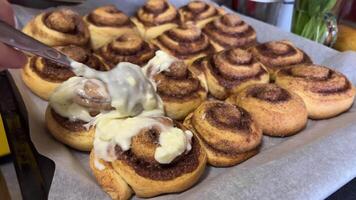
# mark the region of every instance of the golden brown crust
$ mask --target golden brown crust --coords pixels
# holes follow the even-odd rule
[[[146,40],[150,40],[157,37],[159,35],[164,32],[177,26],[177,23],[179,19],[177,10],[174,6],[170,4],[165,0],[150,0],[136,12],[136,16],[133,17],[132,20],[138,28],[141,34]]]
[[[214,52],[214,50],[207,36],[197,27],[191,23],[186,23],[188,24],[183,24],[178,27],[165,32],[156,39],[151,42],[162,50],[176,57],[185,61],[189,65],[195,60],[199,58],[207,55]]]
[[[356,91],[355,88],[349,80],[342,74],[329,68],[323,66],[308,64],[299,64],[301,65],[292,66],[279,71],[276,76],[276,84],[298,94],[304,101],[310,118],[315,119],[323,119],[333,117],[349,109],[353,103]]]
[[[223,10],[216,7],[203,1],[192,1],[187,4],[187,5],[180,8],[179,12],[182,22],[186,22],[191,21],[195,22],[199,28],[205,27],[205,23],[206,24],[223,14],[224,12]]]
[[[81,46],[86,46],[88,43],[90,38],[88,29],[83,21],[79,15],[71,10],[67,9],[58,9],[58,10],[42,13],[34,18],[24,27],[23,32],[32,37],[50,46],[63,46],[71,44]]]
[[[209,38],[216,51],[218,52],[222,50],[236,47],[246,49],[256,44],[256,33],[254,29],[249,25],[242,21],[239,16],[235,14],[230,13],[222,16],[207,24],[203,29],[203,31]]]
[[[238,92],[245,87],[252,84],[257,83],[269,83],[269,75],[267,71],[261,63],[254,59],[251,53],[245,50],[234,48],[233,49],[225,50],[195,61],[190,68],[194,74],[198,76],[202,74],[205,77],[210,94],[216,98],[221,99],[227,98],[230,94],[234,94]]]
[[[116,38],[122,35],[127,33],[132,34],[140,34],[136,28],[127,15],[122,12],[112,5],[104,6],[94,9],[93,11],[83,18],[87,25],[89,29],[91,38],[91,45],[93,49],[97,49],[107,44]]]
[[[52,110],[50,106],[48,106],[46,110],[45,119],[46,125],[50,133],[59,141],[75,149],[82,151],[91,151],[93,144],[94,136],[94,132],[95,132],[94,128],[89,128],[89,130],[88,130],[84,128],[77,131],[71,130],[65,127],[57,120],[55,118],[53,115]]]
[[[75,75],[69,67],[61,65],[52,61],[36,56],[32,56],[34,57],[29,57],[28,61],[24,67],[22,71],[22,78],[24,82],[29,88],[33,92],[37,95],[45,100],[48,100],[53,91],[63,82]],[[98,57],[96,55],[89,52],[80,47],[73,45],[67,46],[59,46],[55,48],[68,56],[74,60],[85,64],[97,70],[104,71],[109,70],[109,67]]]
[[[307,63],[312,63],[308,55],[301,50],[296,47],[289,41],[281,40],[283,41],[273,41],[264,43],[256,46],[251,49],[251,51],[256,58],[263,64],[264,64],[272,76],[273,79],[277,70],[296,64]]]
[[[177,61],[173,63],[168,69],[154,76],[153,78],[156,84],[158,94],[163,101],[164,106],[167,116],[173,119],[183,119],[191,112],[196,108],[206,99],[207,95],[207,91],[204,86],[204,83],[200,81],[200,79],[192,74],[187,68],[187,65],[182,61]],[[149,67],[147,71],[151,70]]]
[[[135,34],[124,34],[108,44],[98,50],[97,54],[105,60],[108,65],[112,67],[116,66],[120,62],[128,62],[142,66],[146,64],[155,54],[156,48],[155,46],[145,41],[139,36]]]
[[[207,152],[208,158],[208,162],[212,165],[222,167],[235,165],[245,160],[254,155],[258,152],[258,147],[261,143],[262,135],[262,131],[253,120],[249,113],[243,109],[228,103],[219,101],[207,101],[202,104],[184,120],[184,125],[196,134],[202,142],[204,148]]]
[[[105,192],[109,194],[112,199],[117,200],[126,200],[130,198],[132,196],[133,192],[131,188],[113,168],[111,164],[100,159],[96,157],[94,151],[91,151],[90,156],[90,167],[96,179]],[[99,168],[95,165],[100,165],[100,167],[104,167],[104,169],[97,169]]]
[[[239,93],[228,98],[227,102],[240,106],[249,112],[261,128],[264,134],[272,136],[288,136],[297,133],[305,127],[307,123],[307,111],[303,100],[297,95],[290,91],[288,91],[274,84],[255,84],[247,87]]]

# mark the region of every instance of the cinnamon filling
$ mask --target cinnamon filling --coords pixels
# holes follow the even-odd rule
[[[144,12],[152,14],[155,16],[157,16],[167,10],[169,6],[167,2],[163,1],[155,1],[157,2],[152,1],[148,1],[146,5],[144,5],[142,9],[144,10]]]
[[[200,65],[206,65],[211,72],[213,76],[217,79],[220,85],[221,85],[225,88],[230,89],[237,85],[238,85],[243,82],[249,80],[259,80],[261,76],[267,73],[260,65],[258,71],[251,69],[251,72],[249,73],[242,74],[238,72],[234,73],[230,71],[227,71],[231,73],[227,73],[223,71],[222,72],[220,68],[216,63],[214,57],[211,57],[210,60],[206,60],[206,61],[201,63]],[[250,61],[243,64],[245,66],[252,66],[258,63],[253,59],[250,60]],[[234,60],[231,64],[235,65],[235,63],[238,64],[238,61]],[[229,62],[231,60],[229,59],[225,59],[225,62]],[[238,65],[236,66],[232,66],[235,67],[239,67]]]
[[[80,18],[77,14],[70,10],[67,10],[63,9],[65,10],[60,10],[52,12],[46,13],[43,19],[43,23],[49,28],[63,33],[74,35],[80,34],[84,34],[84,25]]]
[[[96,26],[107,27],[107,26],[114,27],[124,27],[126,26],[133,27],[133,24],[125,14],[118,10],[114,11],[107,11],[109,15],[110,14],[119,15],[123,15],[122,17],[118,17],[112,16],[113,19],[109,20],[105,19],[105,17],[101,17],[97,14],[93,13],[90,13],[88,16],[88,21]]]
[[[51,108],[51,112],[50,110],[52,116],[57,123],[66,129],[70,130],[68,131],[77,132],[84,131],[88,130],[83,126],[88,123],[80,120],[72,121],[67,118],[61,116],[52,109]]]
[[[273,103],[277,103],[289,100],[291,97],[288,91],[276,85],[270,84],[265,84],[261,85],[257,85],[254,87],[247,91],[247,95],[259,99],[267,101]]]
[[[210,124],[214,125],[216,127],[223,129],[227,129],[233,131],[242,131],[246,133],[250,133],[250,126],[252,122],[252,119],[249,113],[242,108],[237,107],[229,104],[219,102],[210,107],[206,110],[206,118]]]
[[[155,180],[171,180],[183,175],[189,173],[193,172],[198,166],[200,161],[199,160],[200,153],[201,149],[200,145],[195,137],[192,138],[192,148],[187,154],[180,156],[178,160],[169,164],[159,164],[148,162],[143,159],[140,159],[133,154],[130,150],[126,151],[122,151],[118,145],[115,148],[117,159],[123,161],[127,164],[139,175],[143,177]]]
[[[211,6],[203,2],[199,1],[194,1],[190,3],[182,8],[182,9],[186,14],[186,16],[184,16],[188,19],[185,21],[195,21],[205,19],[213,16],[217,14],[217,10],[215,8],[211,9]],[[210,13],[206,13],[210,10],[211,10]]]
[[[62,82],[70,78],[71,77],[75,76],[75,75],[71,70],[69,67],[55,63],[49,60],[44,59],[39,57],[32,57],[29,62],[30,62],[30,68],[38,75],[43,79],[48,81],[55,82]],[[40,70],[36,65],[37,61],[42,62],[43,66]],[[41,61],[37,59],[42,59]]]

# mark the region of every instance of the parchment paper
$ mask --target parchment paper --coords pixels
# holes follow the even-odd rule
[[[323,199],[356,176],[356,109],[354,105],[348,112],[332,119],[315,121],[309,119],[307,128],[297,135],[286,138],[280,138],[264,137],[262,149],[260,153],[247,161],[237,166],[229,168],[219,168],[207,167],[206,171],[199,183],[191,189],[179,194],[172,194],[156,197],[156,199],[304,199]],[[52,160],[56,163],[56,168],[48,199],[105,199],[109,198],[97,184],[89,169],[88,162],[88,155],[71,149],[54,140],[47,131],[44,124],[44,113],[47,103],[34,95],[28,90],[21,80],[19,70],[11,70],[12,75],[27,107],[30,122],[31,138],[38,151]],[[284,32],[272,26],[250,18],[242,16],[245,21],[253,26],[256,30],[259,42],[284,39],[290,40],[310,55],[314,62],[332,67],[347,75],[352,82],[356,84],[356,52],[341,53],[290,33]],[[85,4],[71,8],[83,14],[95,7],[109,3],[115,4],[127,14],[132,15],[138,7],[145,1],[131,0],[112,1],[108,0],[97,1],[89,0]],[[29,21],[31,17],[40,12],[39,10],[30,9],[19,6],[14,7],[20,27]],[[174,1],[175,6],[180,6],[186,3],[186,0]]]

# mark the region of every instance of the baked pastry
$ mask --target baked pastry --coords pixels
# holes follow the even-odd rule
[[[104,6],[97,8],[83,18],[87,25],[89,30],[90,34],[91,45],[93,49],[97,49],[105,45],[113,40],[118,37],[126,33],[133,34],[140,34],[135,26],[131,21],[128,16],[114,6],[109,4],[108,6]]]
[[[273,41],[264,43],[256,46],[251,49],[252,53],[261,63],[265,65],[268,70],[271,74],[271,78],[274,79],[275,74],[278,70],[292,65],[304,63],[312,63],[312,62],[308,55],[288,41],[283,40],[281,41]]]
[[[247,87],[239,93],[231,96],[226,101],[243,108],[249,112],[262,130],[265,135],[274,136],[289,136],[297,133],[305,127],[307,123],[308,114],[303,100],[297,94],[282,88],[275,84],[255,84]]]
[[[51,95],[48,107],[46,111],[45,118],[46,125],[50,133],[59,141],[75,149],[83,151],[90,151],[92,147],[94,138],[94,127],[90,123],[96,115],[103,111],[107,111],[111,110],[111,98],[105,86],[102,82],[95,79],[88,79],[81,77],[72,77],[58,87],[55,92]]]
[[[50,46],[65,46],[71,44],[81,46],[87,46],[90,39],[89,31],[86,25],[79,15],[73,11],[68,9],[60,9],[51,11],[39,14],[35,17],[23,28],[23,32],[41,42]]]
[[[184,122],[185,126],[197,135],[207,153],[208,163],[214,166],[223,167],[232,166],[242,162],[258,153],[259,146],[262,140],[262,131],[248,112],[242,108],[232,105],[232,104],[220,101],[206,101],[199,106],[194,112],[188,115]]]
[[[192,72],[188,70],[188,66],[182,61],[175,58],[162,51],[157,51],[155,57],[149,61],[149,62],[143,69],[147,76],[155,83],[156,87],[157,93],[161,98],[163,102],[166,114],[169,118],[180,120],[184,119],[187,115],[198,107],[207,97],[207,89],[203,81],[196,76],[192,74]]]
[[[178,27],[165,32],[154,40],[151,42],[155,45],[160,49],[174,56],[179,59],[183,60],[189,65],[195,60],[199,58],[207,55],[214,52],[214,50],[207,36],[197,27],[191,23],[185,23],[187,24],[182,24]]]
[[[107,193],[114,199],[128,199],[134,193],[139,197],[151,197],[166,193],[171,193],[180,192],[187,189],[196,183],[204,171],[206,164],[206,153],[202,148],[198,140],[193,134],[178,123],[173,123],[170,119],[163,117],[145,117],[137,116],[137,117],[125,119],[112,119],[112,121],[97,124],[94,147],[90,157],[90,166],[98,182]]]
[[[256,33],[254,29],[249,25],[243,21],[241,19],[238,15],[231,13],[223,15],[222,17],[217,18],[213,21],[209,22],[203,29],[203,31],[209,38],[216,51],[218,52],[225,49],[235,48],[236,47],[246,49],[255,45],[256,43]]]
[[[34,93],[43,99],[48,100],[52,92],[63,82],[71,77],[76,76],[69,67],[63,66],[59,64],[41,57],[36,56],[28,57],[28,61],[22,70],[21,74],[24,82],[29,89]],[[85,64],[93,68],[101,71],[105,71],[110,69],[99,57],[80,47],[73,45],[67,46],[59,46],[55,48],[68,56],[74,60]]]
[[[178,13],[175,7],[169,3],[165,0],[148,0],[144,6],[139,9],[134,17],[132,17],[132,21],[134,22],[141,34],[146,40],[150,40],[155,38],[160,35],[164,32],[171,29],[176,27],[179,20]]]
[[[137,65],[142,66],[148,62],[155,54],[157,48],[153,45],[143,40],[139,35],[135,34],[124,34],[117,38],[113,41],[97,50],[97,54],[103,58],[108,65],[112,67],[116,66],[120,62],[129,62]]]
[[[190,68],[192,72],[198,76],[201,76],[201,74],[205,77],[210,94],[216,98],[221,99],[225,99],[231,94],[236,93],[245,87],[252,84],[257,83],[269,83],[269,75],[267,71],[261,63],[254,59],[251,53],[246,50],[235,48],[231,49],[222,51],[214,54],[210,56],[205,57],[198,60],[193,63]]]
[[[221,15],[225,13],[223,9],[213,6],[213,5],[203,1],[191,1],[186,5],[184,6],[179,9],[179,12],[182,22],[186,22],[191,21],[195,23],[199,28],[202,28],[208,23],[219,17]]]
[[[282,87],[294,92],[300,96],[305,103],[310,118],[315,119],[323,119],[333,117],[349,109],[354,101],[356,91],[355,88],[349,80],[341,73],[323,66],[310,64],[302,64],[282,69],[276,74],[276,83]]]

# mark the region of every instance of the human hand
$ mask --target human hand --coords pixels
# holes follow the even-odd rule
[[[12,48],[2,43],[0,43],[0,70],[7,68],[19,68],[23,66],[26,62],[26,57],[23,53]],[[14,14],[10,4],[5,0],[0,0],[0,19],[4,21],[12,26],[14,26]]]

